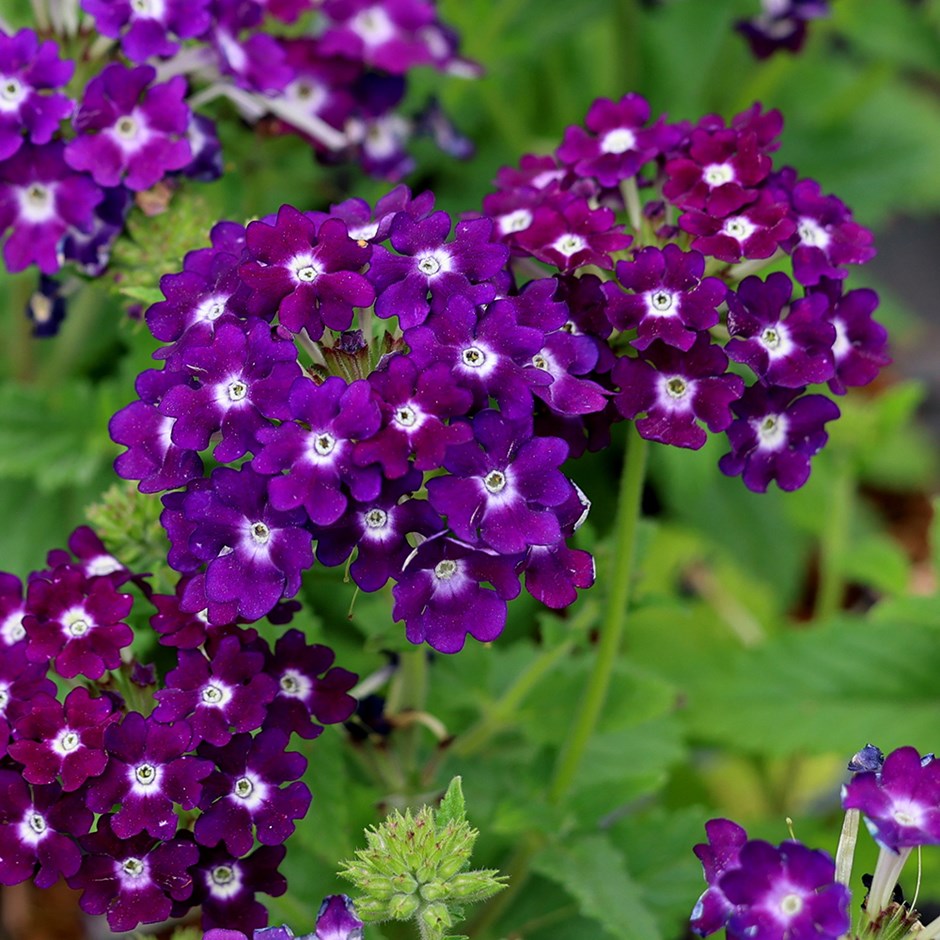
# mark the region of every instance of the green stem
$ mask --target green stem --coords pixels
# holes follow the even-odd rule
[[[615,523],[613,551],[607,576],[609,593],[607,606],[601,626],[597,654],[578,713],[558,759],[549,793],[550,802],[558,804],[570,789],[603,709],[624,633],[634,567],[637,531],[648,450],[648,444],[630,423],[620,485]]]
[[[841,608],[844,592],[844,584],[841,567],[848,540],[855,486],[851,463],[844,455],[838,459],[832,484],[832,491],[826,518],[826,525],[821,537],[820,547],[819,582],[814,614],[816,620],[823,621],[837,614]]]
[[[394,716],[403,712],[419,712],[424,710],[428,688],[428,675],[427,654],[423,646],[412,650],[404,651],[401,655],[399,670],[393,681],[387,705],[388,714]],[[419,738],[422,732],[419,723],[411,722],[397,732],[398,752],[406,777],[410,781],[417,776],[417,758]]]

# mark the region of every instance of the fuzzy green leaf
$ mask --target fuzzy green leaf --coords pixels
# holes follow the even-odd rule
[[[462,790],[462,780],[459,775],[452,779],[442,800],[435,814],[435,824],[438,829],[442,829],[452,822],[458,824],[466,822],[465,802]]]

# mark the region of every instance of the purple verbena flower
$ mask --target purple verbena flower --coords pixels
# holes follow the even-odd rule
[[[110,821],[110,828],[119,839],[128,839],[145,832],[154,838],[165,840],[176,834],[178,823],[176,806],[190,811],[197,805],[201,792],[201,782],[212,770],[211,763],[186,754],[191,748],[192,728],[184,721],[177,721],[172,725],[162,724],[155,715],[147,718],[136,712],[129,712],[121,723],[110,725],[105,734],[105,745],[110,760],[103,774],[89,783],[86,793],[87,806],[98,813],[109,812],[117,802],[122,806]]]
[[[268,479],[254,471],[250,461],[237,470],[225,467],[216,469],[205,487],[191,487],[183,498],[181,517],[164,513],[164,523],[175,545],[186,546],[191,555],[187,562],[205,563],[207,568],[188,583],[183,605],[184,609],[199,610],[208,605],[200,601],[202,591],[208,604],[209,623],[230,623],[238,616],[252,622],[266,615],[280,600],[294,596],[299,589],[301,573],[314,563],[310,532],[305,527],[308,518],[302,510],[280,511],[269,505],[267,493]],[[190,596],[198,599],[196,607],[187,603]]]
[[[363,922],[356,916],[353,903],[349,897],[344,895],[333,895],[325,898],[318,912],[314,936],[314,940],[362,940],[362,934]]]
[[[487,409],[472,418],[474,441],[449,447],[444,465],[451,475],[435,477],[426,483],[430,504],[446,519],[457,537],[473,544],[481,543],[504,555],[524,552],[528,546],[555,544],[561,536],[560,523],[553,509],[569,499],[571,485],[559,468],[568,456],[568,447],[560,438],[535,438],[525,426],[508,420],[498,412]]]
[[[645,350],[657,339],[682,350],[689,350],[695,341],[697,333],[707,330],[717,324],[719,319],[717,308],[725,299],[727,288],[719,278],[704,277],[705,259],[698,251],[684,252],[675,244],[666,244],[662,250],[652,247],[642,249],[632,262],[620,261],[616,267],[617,279],[621,285],[632,293],[624,294],[611,283],[605,284],[605,293],[609,301],[608,315],[612,325],[619,330],[637,329],[637,335],[630,343],[638,349]]]
[[[726,431],[733,451],[719,459],[719,469],[728,476],[741,475],[746,486],[754,492],[765,492],[771,480],[776,480],[781,489],[788,491],[800,488],[808,479],[810,471],[810,458],[820,451],[828,439],[824,424],[839,417],[840,411],[832,400],[822,395],[801,395],[803,390],[756,385],[747,389],[740,400],[731,404],[737,418]]]
[[[102,35],[121,40],[121,50],[132,62],[144,62],[147,58],[172,56],[180,49],[178,40],[196,38],[210,26],[209,0],[81,0],[82,9],[95,18],[95,27]]]
[[[43,273],[54,274],[61,265],[60,249],[63,238],[71,227],[88,232],[92,227],[94,210],[104,195],[88,174],[76,172],[66,163],[64,144],[60,141],[53,141],[42,146],[24,144],[12,157],[0,164],[0,234],[13,227],[4,245],[3,254],[9,272],[18,272],[35,263]]]
[[[733,905],[726,897],[720,885],[720,879],[723,874],[738,867],[740,851],[747,841],[746,830],[729,819],[711,819],[704,825],[709,842],[697,844],[693,851],[702,864],[707,887],[696,903],[690,922],[691,929],[700,936],[707,936],[724,927],[733,909]]]
[[[71,224],[61,244],[63,259],[73,262],[80,272],[90,277],[99,277],[108,266],[113,245],[117,238],[124,229],[126,218],[133,204],[133,193],[124,185],[103,189],[103,199],[95,208],[90,226],[81,229]]]
[[[51,784],[59,777],[65,792],[75,791],[89,779],[101,774],[109,760],[103,742],[106,729],[119,717],[111,700],[105,696],[92,697],[83,686],[70,691],[63,704],[51,697],[38,697],[31,705],[30,710],[21,716],[15,725],[15,739],[9,749],[10,756],[23,766],[23,779],[33,784]]]
[[[294,821],[306,815],[312,798],[309,788],[300,781],[308,761],[302,754],[287,751],[289,732],[273,727],[253,737],[249,734],[238,734],[223,747],[201,744],[198,753],[214,762],[217,768],[205,782],[199,808],[203,811],[195,823],[194,836],[201,845],[215,846],[221,843],[235,856],[244,856],[254,847],[254,831],[263,845],[281,845],[294,831]]]
[[[371,247],[354,241],[347,233],[346,225],[340,219],[327,219],[318,225],[295,208],[286,205],[281,207],[273,224],[258,220],[248,225],[246,237],[250,260],[240,267],[240,276],[253,289],[252,310],[262,315],[272,315],[276,311],[280,323],[294,334],[305,330],[312,341],[320,340],[325,327],[339,331],[350,329],[356,307],[370,307],[375,295],[372,285],[359,271],[369,260]]]
[[[31,878],[36,887],[49,888],[62,876],[67,878],[76,874],[81,864],[81,852],[75,840],[89,831],[94,818],[79,795],[64,795],[58,785],[30,787],[16,771],[0,770],[0,885],[14,885]]]
[[[294,381],[286,404],[292,421],[286,421],[277,427],[263,430],[259,435],[264,445],[255,460],[254,467],[262,473],[274,474],[268,485],[272,507],[286,511],[303,507],[311,520],[318,525],[328,525],[340,518],[346,508],[347,497],[340,483],[344,483],[353,497],[360,500],[374,499],[380,490],[381,476],[377,467],[359,467],[353,461],[355,441],[369,438],[380,427],[381,413],[371,387],[365,380],[357,380],[348,385],[343,379],[332,375],[319,386],[305,375]]]
[[[110,816],[104,816],[98,822],[96,832],[82,838],[81,843],[86,853],[79,872],[67,879],[69,886],[84,891],[78,905],[88,914],[105,914],[111,931],[121,932],[133,930],[139,923],[153,923],[165,920],[170,914],[175,902],[185,901],[193,893],[194,879],[189,870],[199,859],[199,850],[192,842],[179,838],[158,840],[143,833],[129,840],[121,839],[113,833]]]
[[[57,687],[47,676],[48,662],[32,663],[27,658],[25,643],[4,648],[0,657],[0,758],[6,755],[12,726],[21,716],[28,713],[36,702],[55,696]]]
[[[506,618],[506,602],[515,598],[520,592],[519,580],[514,570],[516,559],[482,550],[476,550],[450,539],[438,538],[424,541],[406,564],[393,589],[394,604],[392,615],[394,620],[405,620],[407,640],[415,644],[426,642],[441,653],[457,653],[463,648],[468,634],[482,642],[491,642],[502,632]]]
[[[277,682],[278,692],[268,708],[264,726],[296,733],[306,739],[317,738],[323,727],[315,722],[333,724],[346,721],[356,709],[356,700],[348,693],[359,677],[340,667],[331,667],[334,659],[333,651],[321,644],[309,644],[301,631],[292,628],[277,640],[274,651],[265,667],[265,672]]]
[[[492,241],[493,225],[488,219],[458,221],[452,242],[445,242],[451,227],[451,218],[446,212],[438,211],[423,219],[417,220],[407,213],[399,213],[391,225],[389,239],[397,255],[380,246],[374,247],[368,276],[376,288],[375,314],[382,318],[397,316],[402,329],[409,329],[423,322],[431,309],[442,309],[448,297],[459,293],[477,303],[486,303],[494,298],[496,291],[490,282],[502,269],[508,258],[508,248]]]
[[[727,357],[721,348],[710,343],[707,334],[700,334],[693,346],[686,353],[657,341],[644,352],[644,359],[620,358],[612,373],[612,378],[621,388],[615,399],[619,411],[625,418],[636,419],[638,415],[646,414],[635,422],[641,437],[676,446],[697,449],[705,444],[707,435],[698,422],[703,422],[712,433],[725,430],[733,421],[731,406],[744,393],[744,382],[740,377],[726,374]]]
[[[193,729],[195,741],[203,740],[215,745],[225,745],[232,737],[233,732],[249,732],[260,728],[265,718],[267,705],[277,694],[277,685],[271,676],[263,672],[264,657],[262,653],[244,649],[238,636],[226,636],[210,644],[210,658],[200,650],[179,650],[178,665],[167,674],[164,689],[153,693],[158,704],[153,713],[155,721],[174,722],[187,718]]]
[[[59,128],[60,122],[71,114],[74,104],[68,97],[56,92],[42,93],[67,85],[76,67],[72,61],[59,59],[56,42],[49,40],[40,43],[36,33],[29,29],[20,29],[13,37],[0,32],[0,161],[12,156],[26,140],[38,145],[47,144]]]
[[[777,51],[786,50],[792,53],[798,52],[805,41],[808,21],[828,16],[830,12],[829,0],[760,0],[761,12],[751,19],[738,21],[735,28],[746,37],[754,57],[761,59],[768,58]]]
[[[19,645],[25,650],[26,632],[22,622],[26,612],[22,581],[12,573],[0,572],[0,655],[5,647],[14,647]]]
[[[743,280],[736,291],[728,293],[728,328],[731,338],[725,347],[729,357],[748,366],[758,378],[769,384],[794,388],[829,380],[834,374],[833,344],[836,338],[836,329],[825,315],[829,306],[827,298],[821,294],[814,294],[791,302],[792,284],[788,276],[781,272],[774,272],[764,281],[754,275]]]
[[[880,770],[857,773],[842,789],[842,804],[845,809],[860,809],[873,837],[878,844],[895,852],[903,848],[940,843],[940,762],[933,760],[924,762],[914,747],[903,747],[890,752]]]
[[[192,153],[186,136],[188,128],[190,111],[184,100],[187,89],[185,77],[176,76],[161,84],[152,85],[157,73],[150,65],[129,68],[114,62],[89,82],[79,109],[72,121],[79,135],[66,146],[65,159],[73,169],[89,172],[100,186],[116,186],[121,183],[133,191],[148,189],[162,179],[168,172],[181,169],[191,161]]]
[[[32,662],[47,663],[52,659],[55,670],[64,678],[73,678],[79,674],[93,680],[101,678],[107,670],[117,668],[121,661],[121,650],[132,642],[133,634],[129,626],[121,620],[130,612],[133,600],[130,595],[118,593],[109,579],[102,577],[87,579],[82,571],[72,565],[61,565],[50,572],[34,576],[27,588],[27,605],[29,612],[23,621],[28,637],[27,654]]]
[[[200,451],[208,447],[213,434],[221,430],[221,438],[212,451],[218,462],[233,461],[257,449],[257,435],[274,420],[284,420],[291,416],[285,400],[292,381],[301,373],[293,343],[272,333],[270,326],[261,319],[245,323],[229,320],[217,325],[210,344],[187,346],[184,357],[186,365],[184,379],[171,387],[162,395],[158,408],[161,414],[176,419],[170,430],[172,442],[185,450]]]

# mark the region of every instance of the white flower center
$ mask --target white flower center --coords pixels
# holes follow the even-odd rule
[[[80,612],[68,612],[63,619],[64,626],[67,634],[74,638],[78,638],[84,636],[92,627],[85,618],[84,611]]]
[[[53,745],[53,749],[64,755],[74,751],[81,745],[81,739],[79,734],[70,729],[66,728],[57,737]]]
[[[387,42],[395,37],[396,27],[383,8],[377,5],[358,12],[349,22],[348,27],[368,46],[377,46]]]
[[[90,577],[96,577],[105,576],[122,570],[123,566],[112,556],[105,554],[92,558],[85,566],[86,575]]]
[[[533,365],[537,368],[545,371],[549,371],[549,362],[543,354],[540,353],[533,356],[532,361]]]
[[[492,470],[483,480],[484,485],[488,492],[495,495],[501,492],[507,486],[507,479],[504,473],[498,470]]]
[[[388,514],[381,508],[376,507],[364,514],[364,518],[367,528],[376,529],[384,528],[388,522]]]
[[[434,569],[434,574],[437,579],[443,581],[447,581],[454,577],[459,569],[456,560],[444,559],[437,563]]]
[[[471,346],[463,350],[461,354],[461,359],[465,365],[474,368],[480,368],[486,363],[486,355],[480,348]]]
[[[413,428],[419,419],[414,409],[411,406],[405,405],[397,408],[394,416],[396,421],[405,428]]]
[[[305,698],[311,690],[311,683],[309,678],[298,671],[293,669],[287,669],[282,675],[279,681],[281,693],[288,697],[297,698]]]
[[[230,401],[237,402],[244,400],[247,394],[248,390],[247,384],[240,380],[235,380],[228,385],[227,392]]]
[[[165,15],[166,9],[165,0],[131,0],[131,7],[134,13],[139,17],[152,19],[163,20]]]
[[[31,812],[27,818],[27,823],[32,832],[38,835],[42,835],[47,829],[47,824],[45,818],[40,814],[36,812]]]
[[[203,301],[197,308],[194,317],[194,321],[212,322],[216,321],[224,312],[227,298],[219,297],[210,297]]]
[[[295,270],[295,275],[298,280],[304,282],[309,283],[315,280],[319,273],[316,267],[312,265],[306,265]]]
[[[827,248],[831,240],[830,234],[814,220],[810,218],[800,218],[797,228],[797,231],[802,244],[811,247],[816,247],[823,250]]]
[[[20,213],[24,220],[33,223],[41,223],[47,221],[54,216],[55,212],[53,189],[49,186],[38,183],[32,183],[27,187],[20,190]]]
[[[668,395],[675,400],[681,400],[688,392],[688,385],[684,379],[678,376],[674,376],[663,381],[664,387]]]
[[[501,234],[517,233],[528,229],[533,220],[533,215],[528,209],[520,208],[504,215],[499,218],[498,222]]]
[[[0,686],[0,714],[3,714],[4,710],[10,699],[9,688],[6,686]]]
[[[765,450],[780,450],[786,443],[787,418],[783,415],[768,415],[754,423],[758,438],[758,446]]]
[[[728,163],[710,164],[703,169],[703,178],[710,188],[714,188],[733,181],[734,179],[734,168]]]
[[[570,257],[586,248],[587,244],[581,236],[572,233],[568,233],[559,237],[552,245],[559,253],[566,257]]]
[[[655,315],[669,313],[675,304],[675,294],[664,289],[647,293],[649,311]]]
[[[314,436],[313,446],[315,451],[319,456],[328,456],[335,449],[336,443],[336,439],[330,434],[325,432]]]
[[[27,89],[16,77],[0,77],[0,110],[7,111],[18,110],[18,105],[24,100],[27,95]]]
[[[835,338],[832,348],[834,358],[837,362],[841,362],[852,350],[852,343],[848,336],[845,324],[841,319],[837,318],[831,321],[835,329]]]
[[[123,873],[133,879],[137,879],[144,875],[146,866],[142,860],[134,857],[126,858],[121,867]]]
[[[766,327],[760,336],[760,342],[770,351],[778,349],[782,341],[781,333],[773,327]]]
[[[232,867],[225,865],[220,865],[210,869],[210,876],[213,882],[221,887],[232,883],[235,879],[235,872]]]
[[[115,133],[124,141],[130,142],[135,140],[140,130],[140,126],[137,120],[133,117],[129,115],[125,115],[118,120],[115,125]]]
[[[253,541],[259,545],[263,545],[267,544],[271,537],[270,528],[264,523],[259,521],[252,524],[248,530]]]
[[[600,146],[601,152],[612,154],[620,154],[636,148],[636,137],[632,130],[625,128],[618,128],[607,132],[601,140]]]
[[[727,219],[722,229],[722,233],[740,242],[746,241],[758,229],[748,218],[740,216]]]
[[[22,611],[15,611],[9,615],[0,626],[0,634],[7,645],[12,645],[20,641],[27,635],[23,623],[23,615]]]
[[[428,277],[432,277],[440,272],[442,266],[438,259],[430,255],[426,255],[419,259],[417,266],[420,271]]]
[[[227,703],[231,697],[231,692],[223,686],[211,683],[209,683],[201,689],[201,698],[203,703],[209,706],[220,707]]]
[[[235,796],[243,800],[248,798],[252,793],[254,789],[254,786],[248,777],[241,777],[234,783],[233,792]]]
[[[146,763],[136,766],[134,774],[136,780],[141,786],[146,787],[152,786],[155,782],[157,777],[157,769],[151,764]]]
[[[784,895],[780,902],[780,912],[789,919],[799,914],[803,907],[804,903],[802,897],[794,893]]]

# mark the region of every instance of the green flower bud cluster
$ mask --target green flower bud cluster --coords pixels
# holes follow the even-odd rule
[[[488,899],[505,887],[505,878],[493,870],[466,871],[478,833],[466,820],[460,778],[455,777],[437,811],[425,805],[417,814],[394,812],[380,825],[365,831],[368,848],[357,851],[355,859],[344,862],[340,875],[352,881],[363,895],[355,899],[357,913],[364,921],[415,920],[422,940],[459,940],[448,931],[464,918],[463,905]]]

